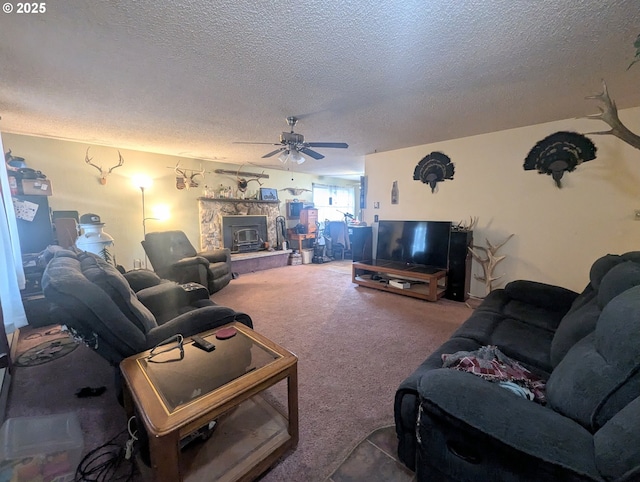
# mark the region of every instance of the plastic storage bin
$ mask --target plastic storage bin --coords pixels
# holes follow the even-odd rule
[[[74,480],[75,470],[80,462],[84,446],[82,433],[77,415],[73,412],[53,415],[11,418],[4,422],[0,430],[0,482],[10,481],[25,482],[69,482]]]

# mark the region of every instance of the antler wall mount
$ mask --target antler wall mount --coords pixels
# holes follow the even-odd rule
[[[119,157],[118,164],[115,165],[107,170],[105,170],[101,167],[91,162],[93,158],[89,158],[88,154],[90,147],[86,149],[85,162],[90,165],[97,169],[100,173],[100,184],[105,185],[107,181],[107,176],[115,169],[122,166],[124,163],[124,159],[118,150]]]
[[[176,188],[180,190],[193,188],[197,188],[200,184],[194,179],[199,175],[204,178],[205,170],[201,168],[200,170],[181,168],[179,166],[180,162],[179,160],[174,168],[173,168],[176,174]]]
[[[603,78],[602,83],[602,92],[598,94],[586,97],[586,99],[591,99],[600,101],[604,106],[599,106],[599,113],[586,116],[587,119],[599,120],[603,121],[612,128],[607,131],[601,131],[586,133],[590,135],[613,135],[627,143],[636,149],[640,149],[640,136],[629,130],[620,120],[618,116],[617,107],[614,101],[609,96],[606,83]]]

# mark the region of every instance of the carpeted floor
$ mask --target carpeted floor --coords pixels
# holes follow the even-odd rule
[[[386,431],[386,444],[380,442],[380,433],[370,440],[379,428],[393,425],[393,397],[398,384],[409,374],[470,315],[470,309],[462,303],[445,300],[432,303],[357,286],[351,282],[351,262],[346,260],[319,265],[290,266],[242,275],[212,297],[215,302],[251,314],[255,329],[298,355],[300,430],[300,441],[296,450],[290,453],[262,477],[262,481],[332,481],[377,480],[359,476],[353,469],[350,455],[367,461],[363,449],[375,445],[392,458],[395,453],[394,432]],[[77,411],[85,437],[85,451],[97,446],[125,429],[126,421],[123,410],[116,402],[112,369],[104,360],[83,345],[72,352],[56,360],[37,366],[16,368],[7,412],[8,417]],[[107,386],[106,393],[98,397],[79,399],[74,393],[84,386]],[[285,387],[276,386],[269,395],[282,407],[286,407]],[[401,466],[397,466],[394,478],[384,480],[411,480]]]

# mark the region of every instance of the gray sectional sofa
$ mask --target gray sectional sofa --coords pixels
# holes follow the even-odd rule
[[[640,481],[640,251],[623,254],[603,256],[592,265],[589,283],[582,293],[531,281],[516,281],[490,293],[464,324],[398,387],[394,406],[399,458],[416,473],[419,481],[503,481],[541,480]],[[443,367],[442,355],[465,351],[472,352],[487,345],[495,345],[505,354],[546,381],[547,404],[539,404],[516,395],[497,384],[472,374]]]

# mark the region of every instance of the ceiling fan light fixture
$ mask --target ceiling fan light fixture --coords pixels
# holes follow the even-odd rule
[[[296,150],[292,150],[291,153],[290,158],[291,156],[291,161],[297,163],[298,165],[304,163],[306,159],[302,156],[300,152]]]
[[[287,149],[283,151],[282,152],[278,157],[278,160],[284,164],[288,161],[290,155],[290,151]]]

